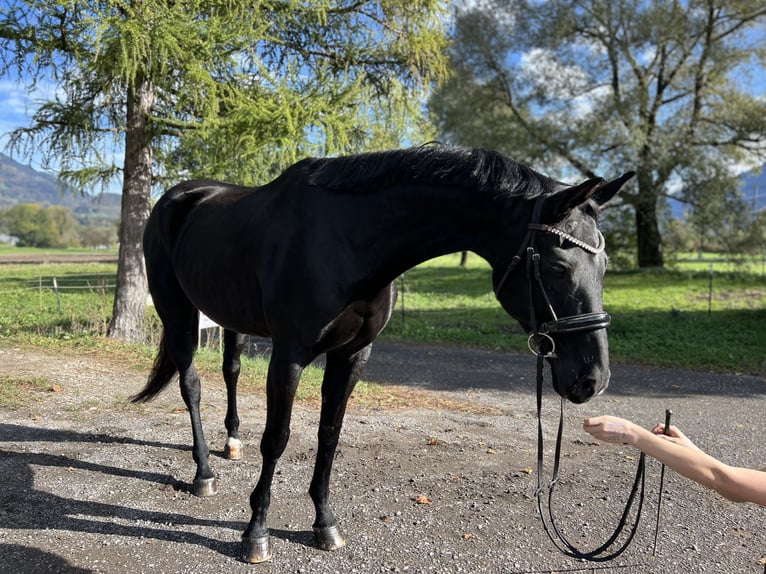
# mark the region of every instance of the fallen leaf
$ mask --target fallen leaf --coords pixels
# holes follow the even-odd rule
[[[433,437],[432,437],[428,439],[427,444],[427,445],[431,446],[435,446],[439,444],[437,439]]]
[[[473,534],[468,533],[464,533],[461,537],[465,540],[470,540],[473,538]]]
[[[49,392],[52,392],[57,393],[62,391],[62,387],[60,385],[56,384],[52,384],[49,389]]]
[[[388,517],[387,515],[383,515],[379,517],[380,520],[384,522],[388,521]]]
[[[489,454],[496,454],[496,451],[492,448],[488,448],[486,452]]]
[[[533,469],[531,468],[522,468],[521,471],[522,472],[529,475],[533,473]]]
[[[626,455],[624,460],[633,461],[635,460],[635,456],[631,455]]]
[[[759,560],[759,564],[764,565],[766,565],[766,555]]]
[[[427,505],[428,504],[432,504],[432,500],[428,497],[424,495],[419,495],[414,499],[417,504],[423,504]]]
[[[71,467],[67,467],[67,472],[74,472],[75,470],[75,468],[70,466]]]

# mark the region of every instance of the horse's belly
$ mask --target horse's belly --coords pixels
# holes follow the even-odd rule
[[[184,291],[194,306],[220,326],[240,333],[264,336],[269,336],[269,331],[265,323],[262,302],[262,294],[260,284],[254,276],[249,276],[246,270],[229,268],[223,261],[210,261],[209,264],[194,272],[176,273]]]

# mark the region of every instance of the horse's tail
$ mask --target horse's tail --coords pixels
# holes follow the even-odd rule
[[[163,390],[167,387],[177,372],[177,368],[170,358],[169,354],[167,351],[165,334],[164,333],[160,342],[158,353],[156,357],[146,385],[143,390],[130,398],[131,402],[135,403],[151,401]]]

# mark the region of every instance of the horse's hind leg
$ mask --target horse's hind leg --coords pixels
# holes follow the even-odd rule
[[[222,369],[227,391],[227,410],[225,421],[228,436],[223,455],[230,460],[238,460],[243,457],[242,444],[239,438],[239,420],[237,406],[237,385],[241,366],[240,357],[245,345],[245,336],[230,330],[224,330],[223,339],[223,360]]]
[[[267,561],[272,557],[272,551],[267,524],[267,515],[270,503],[271,486],[277,462],[286,447],[290,433],[290,420],[295,393],[303,370],[313,357],[307,357],[303,351],[279,344],[275,341],[270,361],[267,382],[267,412],[266,423],[260,447],[263,460],[260,478],[250,497],[252,516],[250,522],[243,535],[242,546],[242,557],[246,562],[255,563]]]
[[[345,545],[345,541],[338,528],[336,519],[329,506],[329,485],[331,470],[348,400],[369,357],[371,350],[371,344],[353,354],[338,351],[328,353],[322,389],[323,398],[318,436],[318,447],[314,472],[309,491],[316,508],[316,518],[313,528],[318,546],[325,550],[335,550]]]
[[[217,480],[209,465],[209,449],[204,437],[200,413],[201,383],[200,378],[193,364],[193,356],[196,346],[197,330],[173,331],[166,328],[165,338],[169,354],[179,370],[181,395],[189,412],[192,426],[193,445],[192,450],[197,469],[192,486],[192,493],[199,497],[211,496],[217,492]]]

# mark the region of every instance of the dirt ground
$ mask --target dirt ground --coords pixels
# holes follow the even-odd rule
[[[333,554],[315,548],[311,532],[314,511],[307,493],[313,463],[318,412],[308,405],[295,407],[291,438],[274,483],[270,521],[275,554],[270,564],[248,565],[238,559],[240,538],[249,516],[248,497],[259,471],[258,443],[265,418],[264,397],[254,394],[240,397],[245,461],[223,460],[225,397],[220,377],[204,382],[204,424],[220,486],[217,496],[200,500],[188,492],[194,469],[190,449],[190,427],[177,388],[172,387],[148,406],[127,405],[125,398],[142,388],[146,374],[93,356],[55,356],[32,350],[0,346],[0,375],[43,376],[58,386],[28,408],[0,412],[0,573],[207,573],[540,572],[763,573],[766,554],[766,508],[731,503],[668,471],[661,510],[662,524],[655,556],[653,547],[660,465],[649,461],[643,518],[632,546],[613,562],[590,564],[560,555],[542,530],[534,499],[536,435],[533,361],[530,357],[467,349],[377,344],[364,379],[419,390],[420,402],[406,409],[349,409],[331,482],[334,507],[349,545]],[[582,417],[605,413],[627,416],[648,427],[662,418],[666,407],[674,410],[674,421],[704,449],[734,465],[765,466],[766,382],[762,377],[709,374],[613,364],[613,381],[607,393],[585,405],[567,405],[562,477],[555,503],[562,527],[574,542],[590,549],[604,541],[616,523],[635,471],[636,453],[627,448],[596,444],[580,428]],[[545,398],[546,457],[549,470],[559,403],[550,391]]]

